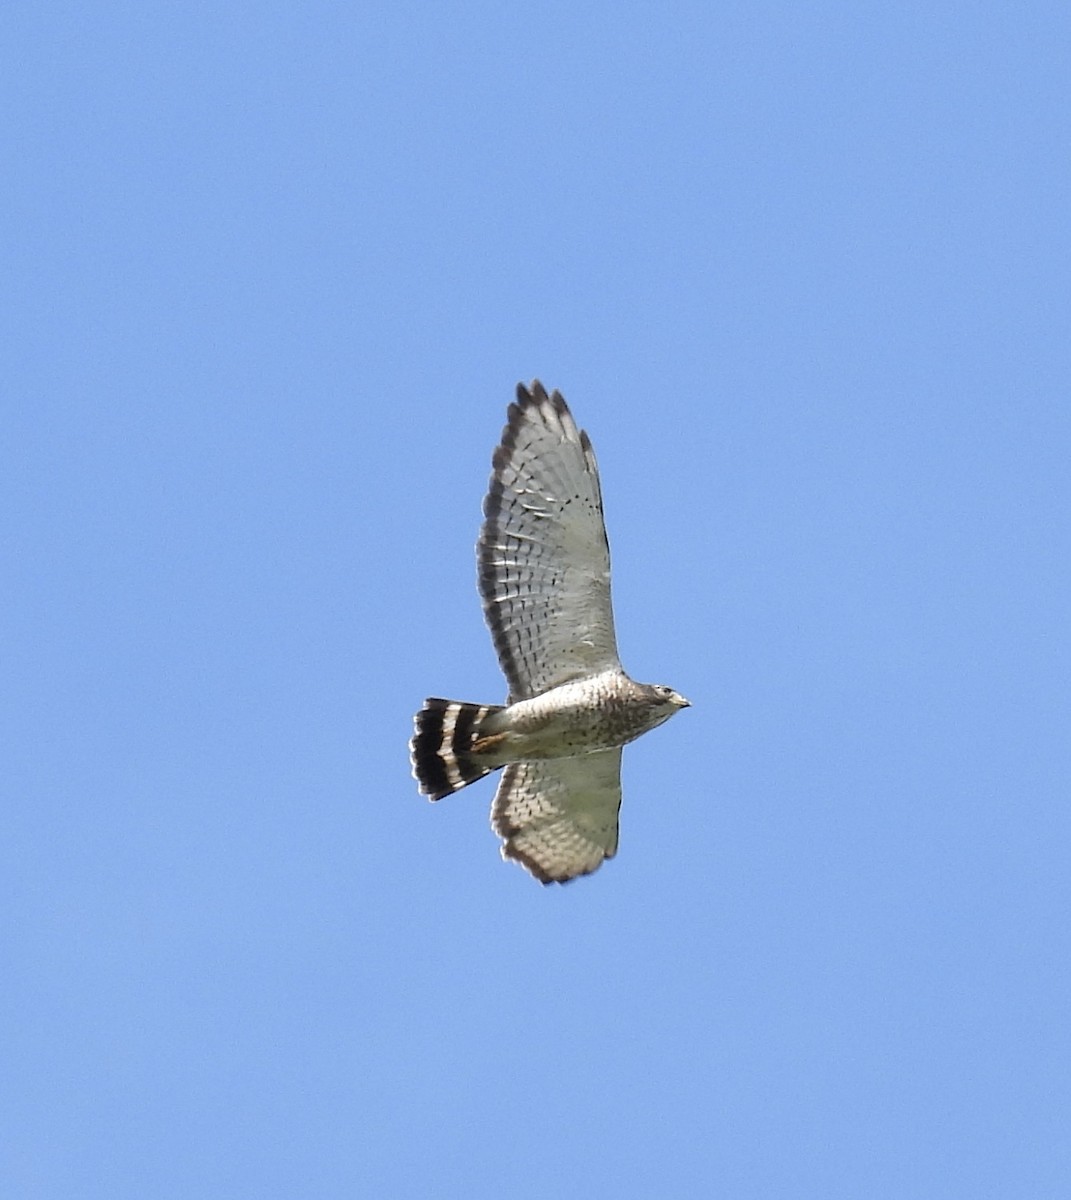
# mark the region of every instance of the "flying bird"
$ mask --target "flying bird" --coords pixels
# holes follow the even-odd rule
[[[588,435],[578,429],[562,395],[535,381],[528,388],[519,384],[494,461],[477,550],[479,588],[486,618],[510,693],[506,705],[481,705],[430,697],[415,717],[409,755],[420,792],[437,801],[500,768],[505,768],[492,805],[491,826],[503,840],[502,857],[517,861],[542,883],[563,883],[594,871],[617,852],[622,746],[669,719],[689,702],[670,687],[636,683],[624,672],[618,656],[610,595],[610,562],[597,465]]]

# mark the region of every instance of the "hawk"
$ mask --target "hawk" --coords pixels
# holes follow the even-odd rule
[[[588,435],[578,429],[563,397],[534,380],[529,389],[519,384],[494,461],[477,550],[479,588],[486,618],[510,693],[506,705],[480,705],[430,697],[415,717],[409,755],[420,792],[437,801],[499,768],[505,768],[492,805],[491,826],[503,840],[502,857],[517,861],[542,883],[562,883],[591,872],[617,852],[622,746],[667,720],[690,703],[670,687],[635,683],[623,670],[617,653],[610,594],[610,563],[597,465]]]

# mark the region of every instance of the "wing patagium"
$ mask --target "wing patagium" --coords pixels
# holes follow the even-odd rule
[[[559,392],[549,395],[537,380],[529,389],[520,384],[499,446],[495,451],[489,491],[484,503],[485,520],[478,544],[478,578],[485,614],[513,701],[537,695],[559,684],[620,665],[614,632],[610,592],[610,564],[596,460],[588,436],[578,429]]]

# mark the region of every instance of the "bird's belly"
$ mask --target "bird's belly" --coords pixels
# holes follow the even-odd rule
[[[596,678],[563,685],[539,696],[517,702],[496,715],[488,730],[488,753],[502,762],[569,757],[619,747],[642,733],[646,726],[637,707],[615,687],[616,681]]]

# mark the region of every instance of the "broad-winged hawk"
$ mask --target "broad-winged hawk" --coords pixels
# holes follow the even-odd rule
[[[417,715],[409,752],[420,791],[435,801],[505,766],[492,806],[492,827],[503,840],[502,857],[517,860],[541,883],[564,882],[595,870],[617,851],[621,747],[665,721],[689,702],[668,686],[636,684],[622,669],[617,653],[610,594],[610,565],[597,466],[588,435],[579,431],[562,396],[534,381],[529,389],[520,384],[494,462],[477,551],[479,590],[510,696],[504,706],[478,705],[430,697]]]

